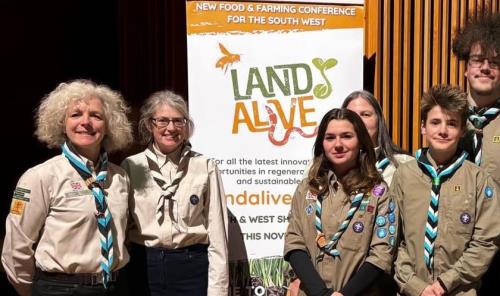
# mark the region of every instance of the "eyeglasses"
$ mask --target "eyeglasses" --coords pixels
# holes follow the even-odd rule
[[[158,128],[165,128],[172,122],[174,126],[179,128],[185,126],[187,122],[185,118],[174,118],[160,117],[158,118],[153,118],[151,119],[154,125]]]
[[[468,63],[470,67],[475,68],[479,68],[483,66],[486,60],[487,61],[488,61],[489,68],[492,69],[499,69],[500,59],[499,57],[487,58],[483,56],[477,55],[473,55],[469,57]]]

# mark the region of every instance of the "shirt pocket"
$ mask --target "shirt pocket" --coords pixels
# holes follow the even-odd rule
[[[115,188],[105,191],[106,199],[108,207],[113,215],[113,219],[117,220],[119,219],[122,223],[122,225],[126,226],[127,221],[129,213],[128,198],[128,194],[126,188],[122,187],[123,188]]]
[[[93,195],[91,190],[84,186],[83,181],[77,180],[69,180],[65,183],[61,184],[61,188],[64,188],[60,192],[56,192],[54,198],[51,198],[50,213],[51,216],[69,217],[64,215],[69,212],[74,213],[78,213],[78,217],[86,217],[86,219],[92,219],[96,211],[94,194]]]
[[[344,249],[355,251],[364,251],[368,248],[373,228],[374,213],[363,210],[358,209],[339,241],[339,246]]]
[[[177,200],[176,204],[177,206],[177,220],[184,226],[190,227],[194,227],[202,225],[206,225],[205,214],[207,203],[205,196],[207,191],[206,186],[202,185],[198,185],[188,188],[187,190],[183,190],[181,199]]]
[[[455,234],[468,240],[472,237],[473,232],[476,218],[475,207],[475,203],[471,192],[468,194],[464,193],[457,195],[453,196],[452,211],[448,213],[450,223],[450,227]]]

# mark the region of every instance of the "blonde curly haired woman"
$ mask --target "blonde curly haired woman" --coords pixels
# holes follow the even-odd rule
[[[127,221],[129,180],[123,169],[108,161],[107,153],[124,148],[132,142],[131,125],[127,118],[128,107],[120,94],[103,85],[99,85],[87,80],[77,80],[61,84],[42,100],[37,112],[35,136],[50,148],[60,148],[62,153],[26,171],[19,180],[15,189],[6,225],[6,234],[2,254],[2,262],[9,280],[20,295],[124,295],[118,271],[128,263],[129,256],[124,244]]]

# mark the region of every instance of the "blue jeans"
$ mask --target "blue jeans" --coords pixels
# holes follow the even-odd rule
[[[200,296],[207,295],[208,279],[208,266],[207,245],[194,245],[179,249],[150,248],[133,244],[131,252],[131,261],[129,265],[129,286],[133,287],[132,292],[133,295],[169,296],[191,296]]]

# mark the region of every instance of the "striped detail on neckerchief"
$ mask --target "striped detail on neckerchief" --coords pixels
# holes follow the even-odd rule
[[[63,155],[67,158],[72,167],[77,171],[93,194],[97,212],[96,216],[99,233],[99,240],[101,248],[101,260],[100,265],[102,270],[103,282],[104,287],[108,288],[108,283],[111,278],[112,267],[113,263],[113,238],[111,229],[112,219],[112,215],[109,210],[103,188],[107,175],[108,160],[106,151],[101,152],[99,159],[100,163],[95,167],[99,167],[100,169],[95,178],[94,177],[91,170],[87,167],[82,158],[70,150],[65,142],[62,146]]]
[[[386,157],[382,159],[377,161],[376,164],[376,166],[377,170],[381,173],[385,170],[390,163],[390,162],[389,158]]]
[[[439,207],[439,199],[441,184],[446,180],[451,177],[456,170],[462,165],[468,154],[464,151],[455,161],[446,167],[438,171],[431,165],[426,155],[427,153],[427,149],[419,149],[415,154],[419,166],[422,171],[431,178],[432,181],[430,202],[427,215],[427,220],[425,228],[424,251],[424,259],[426,264],[429,269],[432,269],[433,265],[434,249],[434,243],[438,234],[438,227],[439,213],[438,209]]]
[[[173,203],[172,198],[177,190],[180,182],[185,173],[189,159],[196,154],[191,153],[191,147],[190,143],[186,143],[182,149],[180,160],[177,169],[176,173],[169,184],[162,174],[157,160],[157,156],[154,150],[153,143],[150,143],[144,152],[147,160],[151,175],[156,184],[160,187],[163,192],[158,199],[156,210],[156,217],[159,224],[161,225],[164,221],[165,203],[168,199],[169,205],[169,214],[172,221],[175,222],[172,214]]]
[[[336,233],[332,237],[330,241],[326,244],[325,234],[323,233],[321,217],[322,215],[322,208],[323,196],[319,195],[316,200],[316,210],[315,225],[317,232],[317,240],[318,246],[321,251],[319,257],[323,256],[324,252],[334,257],[340,256],[340,252],[336,248],[337,243],[347,228],[354,215],[358,210],[364,195],[363,193],[359,193],[354,196],[352,201],[346,217],[340,225]]]
[[[387,157],[382,149],[380,149],[377,154],[377,158],[376,167],[379,173],[383,173],[383,172],[388,166],[391,162],[389,158]]]
[[[488,108],[478,108],[471,106],[469,108],[469,121],[472,123],[476,130],[473,136],[473,146],[472,155],[474,162],[479,166],[481,162],[482,150],[482,140],[483,136],[482,129],[494,119],[500,112],[500,100],[498,100],[492,107]]]

